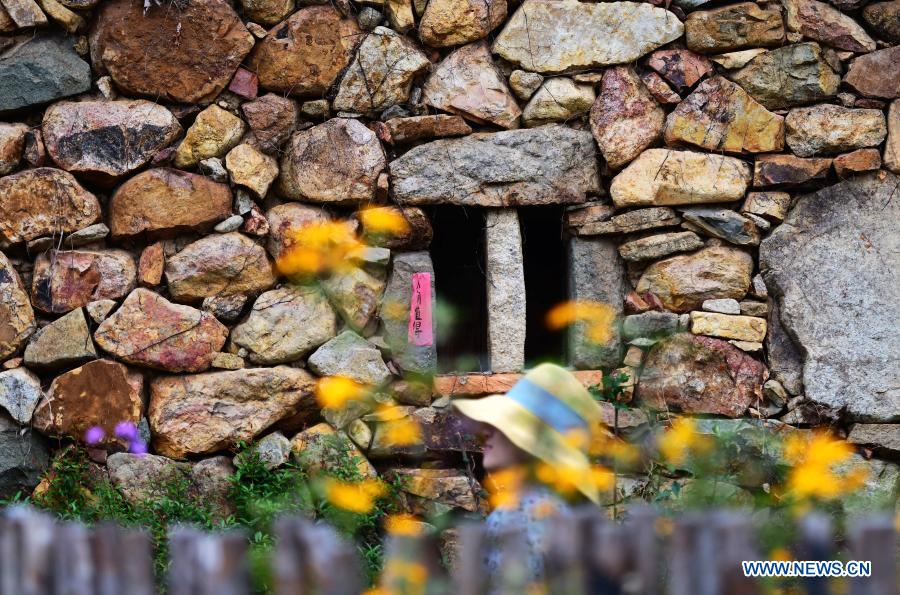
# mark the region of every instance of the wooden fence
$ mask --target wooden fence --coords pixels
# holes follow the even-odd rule
[[[173,528],[169,537],[169,570],[162,583],[155,583],[150,539],[144,533],[108,525],[87,528],[79,524],[57,522],[47,515],[27,507],[11,507],[0,514],[0,595],[152,595],[164,590],[173,595],[246,595],[252,593],[245,535],[237,532],[211,534],[186,527]],[[729,511],[689,514],[663,522],[651,509],[633,509],[625,523],[613,523],[600,517],[596,510],[585,510],[550,525],[549,546],[544,562],[547,593],[570,595],[600,594],[747,595],[763,592],[758,581],[744,577],[740,561],[762,559],[755,545],[752,516]],[[388,540],[381,586],[385,593],[477,595],[488,593],[515,595],[532,592],[524,582],[524,543],[519,529],[498,538],[502,561],[497,575],[489,577],[482,564],[487,540],[482,524],[460,525],[450,573],[440,563],[435,535],[395,536]],[[277,545],[270,560],[274,595],[354,595],[365,591],[356,550],[328,527],[302,518],[281,518],[275,526]],[[897,537],[891,517],[873,517],[857,520],[849,530],[846,546],[847,559],[872,561],[871,578],[847,579],[851,595],[897,595]],[[831,560],[837,556],[828,517],[810,516],[800,522],[793,557],[799,560]],[[821,595],[836,592],[830,579],[810,578],[797,582],[794,592]]]

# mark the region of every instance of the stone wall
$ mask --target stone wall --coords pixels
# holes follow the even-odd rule
[[[195,475],[228,473],[229,461],[221,456],[239,440],[262,439],[266,455],[281,462],[322,434],[337,434],[375,463],[365,473],[393,472],[413,480],[411,496],[422,506],[478,507],[460,467],[460,423],[446,409],[450,395],[472,396],[505,389],[524,362],[524,264],[516,208],[565,204],[570,298],[610,304],[622,316],[614,333],[598,345],[584,323],[570,328],[568,361],[575,368],[628,372],[634,405],[651,411],[771,419],[776,425],[833,425],[870,457],[900,456],[900,0],[784,0],[783,2],[579,2],[577,0],[4,0],[0,6],[0,493],[32,489],[55,449],[101,426],[107,441],[92,446],[96,461],[124,448],[112,435],[117,422],[135,422],[155,456],[109,455],[109,476],[124,487],[188,459]],[[435,370],[435,341],[410,341],[409,320],[414,281],[433,299],[432,230],[423,205],[486,208],[489,357],[496,375],[436,379],[434,390],[420,382]],[[279,266],[300,228],[341,220],[369,246],[347,260],[351,265],[307,284],[288,283]],[[379,388],[392,413],[322,410],[314,395],[317,377],[342,375]],[[368,228],[360,209],[395,205],[407,231],[387,237]],[[390,425],[412,419],[423,433],[414,446],[392,443]],[[899,475],[894,463],[876,464],[880,485],[891,487]],[[637,427],[648,419],[639,411],[623,417]]]

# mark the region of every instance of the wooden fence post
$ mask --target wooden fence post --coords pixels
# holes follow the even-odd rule
[[[297,517],[284,517],[278,519],[275,524],[277,546],[274,563],[276,590],[277,595],[356,595],[363,590],[361,567],[355,546],[345,541],[330,527]]]
[[[489,580],[484,563],[484,559],[487,549],[487,540],[483,522],[470,522],[458,526],[458,550],[456,554],[456,562],[452,572],[453,582],[456,595],[482,595],[488,591]]]
[[[176,527],[169,533],[169,556],[170,562],[168,586],[168,595],[250,595],[249,569],[247,562],[247,537],[239,532],[208,534],[196,529],[187,527]]]
[[[629,541],[629,551],[632,561],[636,591],[645,595],[658,595],[661,591],[662,570],[660,553],[661,549],[660,540],[657,529],[658,516],[654,510],[648,506],[634,506],[629,509],[626,524]]]
[[[439,545],[434,535],[426,534],[417,535],[393,535],[388,538],[385,548],[384,567],[379,585],[388,593],[396,595],[415,595],[421,593],[440,594],[449,592],[448,575],[439,562]]]
[[[20,595],[51,595],[51,549],[54,537],[55,522],[50,516],[25,506],[13,506],[5,510],[2,533],[0,537],[0,593]]]
[[[802,518],[798,525],[797,559],[802,560],[819,560],[823,561],[833,559],[834,545],[831,521],[829,516],[819,513],[811,513]],[[829,584],[830,580],[826,577],[806,577],[803,581],[807,595],[828,595],[830,591]]]
[[[897,551],[896,533],[893,519],[888,516],[872,516],[859,519],[852,525],[849,535],[850,551],[855,561],[871,561],[871,577],[863,578],[854,578],[850,580],[850,595],[896,595],[898,590],[896,561]]]
[[[153,595],[157,592],[153,566],[153,554],[150,536],[142,530],[126,530],[111,523],[104,523],[92,529],[88,538],[96,595],[117,595],[126,591],[131,595]]]
[[[587,563],[591,537],[589,532],[600,513],[593,506],[592,510],[577,509],[571,516],[548,520],[547,549],[544,558],[545,579],[550,593],[564,593],[568,595],[584,595],[587,581]]]

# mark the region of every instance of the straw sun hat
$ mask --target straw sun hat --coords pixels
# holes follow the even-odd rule
[[[580,381],[567,370],[552,364],[541,364],[530,371],[505,394],[497,394],[478,399],[458,399],[451,402],[466,417],[491,426],[503,433],[517,447],[548,464],[573,470],[581,479],[577,481],[577,488],[595,503],[599,501],[597,487],[590,477],[591,464],[587,455],[591,435],[602,422],[600,408]]]

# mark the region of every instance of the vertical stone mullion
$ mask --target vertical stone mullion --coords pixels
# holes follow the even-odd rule
[[[526,326],[526,304],[522,240],[517,209],[490,209],[486,215],[486,273],[488,320],[488,356],[491,372],[509,372],[521,370],[524,366],[524,357]]]

